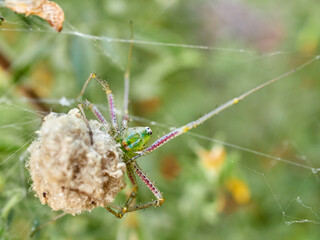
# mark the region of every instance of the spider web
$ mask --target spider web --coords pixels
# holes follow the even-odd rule
[[[252,200],[255,204],[273,207],[278,213],[277,225],[283,223],[288,225],[301,224],[320,224],[318,200],[319,194],[319,175],[320,168],[317,162],[319,154],[318,145],[319,135],[303,143],[300,136],[284,134],[283,128],[314,131],[319,128],[319,114],[316,104],[318,99],[316,89],[318,85],[314,80],[320,73],[316,70],[320,62],[316,61],[306,67],[267,89],[262,90],[247,100],[219,115],[217,120],[212,119],[204,126],[178,138],[176,143],[169,143],[165,151],[159,150],[151,160],[141,159],[141,165],[148,170],[149,176],[156,175],[152,161],[171,149],[179,149],[179,153],[185,156],[183,152],[193,152],[194,159],[198,158],[192,149],[195,142],[209,149],[213,145],[223,145],[231,156],[234,152],[241,160],[230,161],[244,173],[252,195]],[[1,172],[0,189],[4,189],[2,199],[2,218],[10,218],[11,211],[20,204],[31,208],[27,210],[17,209],[25,212],[30,221],[21,223],[22,227],[19,237],[25,234],[33,221],[40,215],[50,216],[50,209],[44,214],[40,203],[36,208],[36,201],[28,191],[29,179],[24,168],[27,157],[26,149],[35,137],[35,132],[41,123],[41,118],[46,112],[34,109],[33,104],[46,104],[52,108],[66,112],[77,104],[76,98],[68,97],[68,92],[63,90],[51,97],[42,97],[35,99],[20,96],[16,93],[18,84],[5,84],[6,88],[0,99],[0,108],[1,114],[0,131],[6,141],[3,140],[0,166]],[[206,56],[208,61],[218,62],[216,69],[220,64],[228,63],[230,71],[238,71],[240,64],[245,72],[243,74],[252,80],[251,84],[229,80],[225,83],[217,77],[217,86],[224,84],[230,90],[213,97],[214,104],[206,104],[206,110],[195,113],[197,107],[193,107],[188,119],[179,119],[179,111],[175,113],[165,109],[159,114],[162,118],[156,120],[134,115],[130,116],[133,121],[152,126],[158,136],[195,119],[203,111],[209,111],[215,106],[233,98],[265,81],[269,80],[293,69],[313,58],[316,59],[317,54],[298,55],[292,50],[273,51],[262,54],[254,50],[239,47],[231,48],[172,42],[165,42],[146,39],[138,33],[134,41],[135,48],[156,48],[171,51],[170,49],[194,56]],[[95,35],[80,31],[68,20],[59,36],[79,39],[95,49],[95,57],[102,61],[108,61],[122,72],[125,68],[127,46],[131,39]],[[2,36],[8,33],[20,33],[41,35],[44,43],[46,39],[58,35],[42,19],[34,18],[26,22],[11,13],[0,12],[6,18],[6,25],[0,28]],[[155,80],[148,84],[143,73],[139,82],[132,73],[130,97],[139,98],[139,91],[147,92],[146,97],[158,93],[151,85],[160,83]],[[189,100],[184,100],[185,95],[176,88],[171,94],[176,94],[178,101],[185,101],[187,106],[195,98],[199,97],[197,90],[189,92]],[[25,61],[36,50],[32,46],[30,50],[13,59],[13,66]],[[297,111],[290,111],[287,117],[284,110],[295,104],[306,106],[307,110],[297,107]],[[268,131],[260,128],[267,128],[274,135],[266,137],[268,147],[260,145]],[[257,118],[261,120],[262,126],[246,116],[253,114],[262,115]],[[292,88],[300,79],[304,79],[301,90]],[[106,104],[99,103],[98,107],[107,113]],[[239,137],[230,138],[233,131],[239,131]],[[260,132],[254,137],[250,137],[251,130]],[[278,67],[279,63],[284,63],[290,68]],[[118,46],[116,51],[110,50],[111,46]],[[243,122],[234,117],[241,115]],[[219,132],[206,131],[207,127]],[[269,118],[269,114],[275,114],[276,118]],[[203,87],[199,84],[200,91],[206,91]],[[181,111],[188,111],[187,108],[181,107]],[[295,63],[287,65],[293,58]],[[216,84],[210,90],[214,93]],[[268,199],[262,199],[264,192]],[[291,98],[293,103],[284,99]],[[190,81],[183,84],[195,84]],[[251,145],[250,141],[259,141]],[[204,65],[205,70],[211,65]],[[114,91],[121,95],[121,90]],[[271,105],[267,102],[277,102]],[[291,119],[294,123],[290,124]]]

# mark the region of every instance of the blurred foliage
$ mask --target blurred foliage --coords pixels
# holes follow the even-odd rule
[[[123,93],[123,76],[129,49],[128,42],[109,41],[108,37],[115,39],[130,39],[130,19],[134,24],[134,45],[131,69],[130,112],[134,120],[131,125],[151,125],[154,133],[153,141],[173,126],[178,127],[198,117],[224,102],[305,62],[319,53],[320,47],[319,17],[320,7],[318,0],[294,1],[218,0],[184,1],[179,0],[129,1],[96,0],[94,5],[91,1],[59,0],[58,4],[64,9],[66,17],[63,32],[57,33],[43,20],[34,16],[26,17],[0,7],[0,15],[5,19],[0,28],[0,239],[28,239],[31,229],[46,222],[58,214],[43,206],[30,190],[31,181],[24,165],[27,158],[26,150],[41,123],[41,117],[49,111],[66,112],[77,104],[66,105],[62,98],[76,99],[84,82],[91,72],[95,72],[108,81],[115,95],[117,106],[121,110]],[[320,70],[318,61],[285,79],[253,95],[238,105],[220,114],[193,131],[171,142],[162,148],[139,160],[140,165],[163,192],[166,201],[163,207],[132,213],[119,220],[101,208],[76,216],[66,216],[47,226],[35,235],[34,239],[279,239],[319,239],[319,226],[314,223],[302,223],[290,224],[291,221],[320,221],[313,211],[320,213],[319,201],[320,193],[318,174],[312,174],[308,166],[317,167],[320,154],[320,114],[318,104],[320,100]],[[97,104],[107,117],[105,94],[97,83],[90,83],[85,97]],[[296,166],[241,149],[241,147],[289,160],[302,165]],[[153,196],[140,181],[139,202],[149,201]],[[121,206],[130,191],[128,186],[115,202]],[[180,44],[204,46],[203,50],[185,47]],[[214,143],[214,139],[231,143],[235,146]],[[174,43],[179,45],[169,46],[156,43]]]

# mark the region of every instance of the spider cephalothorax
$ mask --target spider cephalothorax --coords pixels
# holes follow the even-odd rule
[[[122,135],[121,140],[121,144],[123,148],[123,150],[127,152],[136,151],[141,151],[149,140],[152,134],[152,130],[148,127],[136,127],[132,128],[128,128],[125,132],[120,135]]]

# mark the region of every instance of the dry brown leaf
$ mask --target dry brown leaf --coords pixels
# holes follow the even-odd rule
[[[51,1],[43,0],[5,0],[6,7],[7,7],[18,13],[24,14],[27,16],[31,15],[35,15],[40,17],[47,21],[50,25],[58,31],[60,32],[62,30],[64,19],[65,21],[65,16],[63,11],[61,7],[56,3]]]

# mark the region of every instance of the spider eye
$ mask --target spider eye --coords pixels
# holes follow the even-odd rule
[[[152,131],[151,128],[147,127],[146,128],[147,134],[151,136],[152,135]]]

